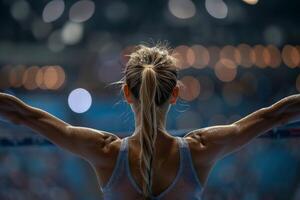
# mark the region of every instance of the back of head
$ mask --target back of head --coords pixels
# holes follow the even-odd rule
[[[157,114],[162,106],[166,104],[174,88],[177,84],[177,76],[176,61],[174,57],[170,55],[170,49],[164,46],[160,46],[148,47],[144,45],[139,45],[135,51],[130,56],[130,58],[126,66],[124,80],[137,102],[141,121],[141,126],[140,130],[141,134],[140,141],[141,146],[140,159],[140,168],[143,179],[143,193],[146,199],[149,199],[152,193],[151,189],[152,187],[152,162],[155,151],[155,146],[154,146],[157,134],[157,127],[158,121]]]

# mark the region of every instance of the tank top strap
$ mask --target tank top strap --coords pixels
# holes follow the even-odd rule
[[[127,148],[126,147],[128,143],[128,138],[126,137],[121,140],[121,143],[117,158],[116,163],[113,170],[111,177],[110,176],[109,180],[105,186],[101,188],[102,191],[109,190],[117,180],[119,175],[121,174],[122,168],[124,168],[124,163],[126,156],[126,152]]]
[[[194,179],[197,183],[199,187],[202,187],[202,184],[201,184],[197,174],[195,166],[193,161],[191,152],[189,146],[189,145],[185,138],[181,137],[179,137],[180,140],[182,144],[184,157],[184,169],[186,169],[191,172],[191,173],[194,178]]]
[[[183,164],[186,164],[187,161],[189,161],[188,158],[188,152],[189,154],[188,149],[188,145],[184,139],[184,138],[179,137],[175,137],[178,139],[180,149],[183,162]]]

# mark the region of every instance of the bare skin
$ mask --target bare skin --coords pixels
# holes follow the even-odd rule
[[[93,167],[96,173],[101,186],[105,185],[108,181],[114,168],[122,139],[115,135],[107,132],[84,127],[73,126],[40,109],[28,105],[19,99],[11,95],[0,93],[0,115],[6,118],[15,124],[24,125],[29,127],[38,133],[44,136],[58,146],[75,154],[88,161]],[[194,130],[184,136],[188,142],[192,154],[193,162],[198,174],[199,179],[202,185],[205,185],[209,173],[216,161],[233,152],[239,149],[256,137],[271,129],[300,119],[300,95],[293,95],[283,99],[268,107],[260,109],[241,119],[231,124],[215,126]],[[165,120],[166,116],[162,116],[163,123],[159,129],[156,144],[156,154],[154,158],[153,172],[154,176],[153,183],[153,191],[154,195],[158,195],[166,189],[171,184],[175,177],[179,168],[179,150],[175,138],[168,133],[165,128]],[[129,156],[130,170],[137,184],[141,187],[141,176],[139,172],[137,159],[140,151],[139,140],[139,132],[135,131],[129,138]],[[126,101],[131,105],[136,104],[126,84],[123,90]],[[169,104],[175,104],[178,96],[179,88],[175,87],[169,100]],[[136,127],[139,127],[140,122],[135,112]]]

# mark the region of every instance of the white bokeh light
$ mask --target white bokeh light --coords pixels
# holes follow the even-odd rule
[[[43,16],[43,21],[48,23],[57,20],[63,13],[65,6],[65,4],[63,0],[55,0],[48,2],[43,11],[42,18]]]
[[[228,12],[228,8],[224,1],[222,0],[205,0],[205,7],[208,13],[213,17],[218,19],[222,19],[227,17]]]
[[[91,18],[95,11],[95,4],[93,1],[87,0],[81,0],[72,5],[69,12],[69,17],[71,21],[79,23],[82,22],[86,21]]]
[[[169,0],[168,6],[171,13],[176,17],[182,19],[186,19],[190,18],[194,16],[196,12],[196,8],[194,3],[190,0]]]
[[[62,40],[65,44],[72,45],[77,43],[82,39],[83,33],[83,25],[79,23],[67,22],[64,26],[62,32]]]
[[[88,111],[91,106],[92,102],[92,98],[89,92],[86,90],[82,88],[77,88],[71,92],[68,98],[68,104],[72,111],[76,113],[83,113],[87,111]]]

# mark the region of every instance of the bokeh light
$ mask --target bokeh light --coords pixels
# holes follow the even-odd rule
[[[222,19],[227,17],[228,12],[228,8],[226,4],[223,0],[205,0],[205,7],[208,13],[213,17],[218,19]]]
[[[247,44],[239,44],[237,48],[239,52],[240,56],[241,60],[240,58],[240,63],[237,63],[240,65],[247,68],[251,67],[255,62],[256,60],[255,54],[252,48]]]
[[[248,4],[253,5],[257,4],[259,0],[244,0],[242,1]]]
[[[193,45],[190,50],[194,52],[194,63],[192,65],[193,67],[201,69],[202,68],[206,67],[208,65],[210,58],[209,52],[206,47],[205,47],[201,45]]]
[[[269,58],[270,60],[270,57],[268,53],[268,52],[263,45],[255,45],[253,49],[254,51],[256,60],[255,61],[255,65],[258,67],[263,68],[267,67],[266,60],[267,62]]]
[[[87,111],[88,111],[92,104],[92,98],[89,92],[85,89],[81,88],[77,88],[70,93],[68,99],[68,104],[71,110],[76,113],[83,113]]]
[[[232,61],[238,64],[241,63],[241,57],[240,53],[235,47],[230,45],[227,45],[223,47],[220,52],[220,59],[227,59]]]
[[[224,82],[229,82],[235,79],[235,78],[237,74],[237,69],[236,65],[233,61],[226,59],[222,59],[216,64],[214,70],[215,74],[219,80],[223,81]]]
[[[190,0],[169,0],[168,6],[171,13],[176,17],[182,19],[186,19],[190,18],[194,16],[196,12],[196,8],[194,2]]]
[[[61,66],[57,66],[56,65],[52,66],[44,66],[40,68],[36,74],[35,79],[36,85],[41,89],[45,89],[56,90],[62,88],[63,84],[64,85],[66,77],[64,70]]]
[[[270,48],[264,47],[262,55],[263,59],[263,61],[266,67],[269,66],[270,66],[271,62],[271,58],[272,60],[270,50],[272,50],[272,48]]]
[[[22,81],[24,88],[29,89],[27,90],[32,90],[37,88],[38,87],[35,80],[35,79],[37,72],[38,74],[39,68],[38,66],[32,66],[28,68],[27,68],[23,76]]]
[[[76,44],[77,43],[82,39],[83,33],[83,25],[78,23],[68,22],[64,25],[64,26],[62,30],[62,40],[65,44],[72,45]]]
[[[35,79],[37,86],[41,89],[47,89],[47,88],[44,82],[44,75],[45,71],[47,68],[47,66],[44,66],[40,68],[36,75]]]
[[[195,99],[199,96],[201,87],[200,88],[200,84],[198,80],[192,76],[185,76],[181,79],[180,80],[183,85],[180,86],[180,90],[179,94],[180,98],[185,99],[183,100],[191,101]]]
[[[272,45],[268,45],[267,48],[270,55],[270,58],[267,64],[268,65],[273,68],[279,67],[281,63],[281,54],[279,50],[276,46]]]
[[[79,23],[82,22],[86,21],[92,17],[95,11],[95,4],[93,1],[89,0],[80,0],[73,4],[71,8],[70,9],[69,13],[69,17],[71,21]]]
[[[283,61],[288,67],[293,68],[297,67],[299,65],[300,61],[300,56],[299,52],[296,47],[289,45],[285,45],[283,49],[282,50],[282,59]]]
[[[43,21],[47,23],[52,22],[56,20],[62,15],[65,8],[65,4],[63,0],[53,0],[49,2],[48,2],[43,11],[42,15]]]
[[[57,84],[58,80],[58,74],[56,70],[53,66],[50,66],[46,68],[44,72],[44,82],[45,86],[49,89],[53,89],[56,84]]]
[[[178,69],[185,69],[190,67],[192,62],[195,60],[195,56],[190,54],[192,53],[193,53],[188,46],[184,45],[180,45],[173,49],[172,55],[177,59],[176,67],[177,65]],[[189,57],[188,57],[188,52],[190,52],[189,55],[190,53]],[[189,61],[188,58],[190,59]],[[191,60],[192,59],[194,60]]]

